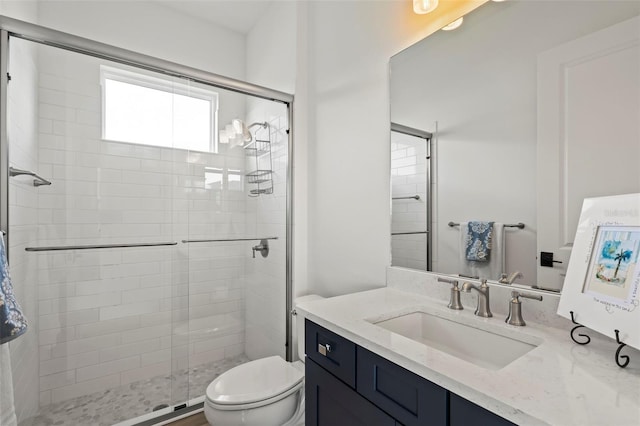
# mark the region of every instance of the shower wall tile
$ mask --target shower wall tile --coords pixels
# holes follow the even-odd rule
[[[76,369],[76,382],[82,382],[112,374],[130,370],[140,367],[140,356],[134,356],[130,357],[102,363],[96,365],[84,367]]]
[[[116,387],[120,385],[120,374],[114,374],[112,375],[104,376],[91,380],[89,380],[57,388],[51,390],[51,403],[57,403],[72,398],[74,398]]]

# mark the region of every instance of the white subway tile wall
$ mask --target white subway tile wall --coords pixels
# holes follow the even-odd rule
[[[391,225],[392,233],[405,232],[422,232],[427,230],[427,167],[426,163],[427,147],[424,139],[406,135],[391,131],[391,163],[392,197],[401,197],[419,195],[421,200],[405,199],[392,201],[392,221]],[[391,239],[392,245],[392,266],[396,266],[427,270],[427,234],[415,234],[413,235],[393,235]]]
[[[39,355],[39,368],[23,369],[26,374],[38,374],[41,406],[186,368],[246,353],[250,357],[285,353],[285,288],[287,124],[285,107],[278,106],[278,115],[269,115],[273,143],[274,195],[248,198],[248,189],[228,179],[229,171],[245,174],[245,154],[242,148],[221,149],[221,154],[184,151],[101,140],[99,60],[42,47],[39,56],[37,139],[39,146],[28,151],[38,155],[27,166],[52,179],[53,185],[36,189],[21,184],[24,195],[13,195],[12,211],[15,260],[37,290],[32,324],[39,328],[33,357]],[[42,246],[177,241],[177,246],[37,252],[24,252],[25,245]],[[251,247],[259,241],[185,244],[181,240],[254,236],[277,235],[268,258],[251,258]],[[242,118],[246,105],[252,104],[252,115],[264,115],[270,108],[265,101],[235,103],[244,109],[225,113]],[[223,169],[222,183],[206,182],[206,168]],[[20,225],[34,230],[38,230],[20,239]],[[175,403],[199,395],[173,395]]]

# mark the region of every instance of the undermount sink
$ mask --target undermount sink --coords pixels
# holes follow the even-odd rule
[[[532,350],[540,343],[531,343],[509,337],[422,312],[415,312],[385,320],[372,322],[376,325],[385,329],[449,354],[484,368],[495,370],[500,369]]]

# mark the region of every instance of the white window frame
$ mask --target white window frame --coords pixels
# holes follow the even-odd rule
[[[211,106],[210,137],[210,153],[217,153],[219,148],[218,133],[218,106],[219,96],[217,92],[179,82],[174,79],[168,78],[161,78],[151,75],[103,65],[101,65],[100,70],[101,98],[102,105],[101,120],[101,135],[103,140],[109,140],[105,137],[106,133],[106,87],[105,80],[111,80],[176,94],[204,100],[210,102]],[[172,149],[190,150],[188,148],[173,147]],[[125,143],[137,143],[129,141],[114,141]],[[147,144],[138,144],[146,146],[156,146]],[[157,147],[166,148],[168,147],[156,145]]]

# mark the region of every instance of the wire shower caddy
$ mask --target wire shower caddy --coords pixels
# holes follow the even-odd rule
[[[245,154],[247,158],[250,172],[246,173],[247,184],[256,185],[256,187],[249,190],[249,196],[256,197],[265,194],[273,194],[273,177],[272,162],[271,139],[271,129],[269,123],[263,122],[255,131],[251,142],[245,145]]]

